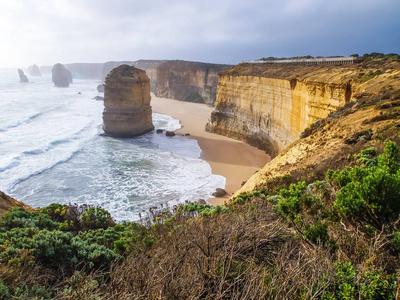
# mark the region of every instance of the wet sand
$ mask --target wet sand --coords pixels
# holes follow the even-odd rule
[[[174,132],[181,135],[190,134],[188,138],[196,139],[202,151],[200,157],[209,163],[212,169],[213,174],[220,175],[226,178],[226,184],[225,189],[227,193],[224,197],[208,199],[209,204],[220,205],[232,195],[235,191],[239,189],[244,181],[270,161],[270,156],[263,151],[242,142],[223,136],[211,133],[205,132],[205,126],[214,108],[208,105],[186,102],[164,98],[155,97],[152,93],[151,105],[154,112],[168,115],[180,121],[182,128]]]

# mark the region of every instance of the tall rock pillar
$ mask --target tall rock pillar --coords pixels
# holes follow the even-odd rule
[[[103,114],[103,129],[106,134],[115,137],[132,137],[146,133],[154,129],[152,122],[152,110],[150,104],[151,97],[150,94],[150,80],[144,71],[128,65],[122,65],[113,69],[108,75],[105,80],[104,91],[104,104],[105,108]]]

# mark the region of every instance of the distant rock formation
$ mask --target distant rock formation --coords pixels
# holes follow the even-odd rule
[[[103,92],[104,94],[104,84],[99,84],[97,87],[97,91],[99,92]]]
[[[41,76],[41,73],[38,66],[36,64],[32,64],[34,65],[30,68],[30,76],[34,76],[36,77]]]
[[[230,65],[211,64],[207,63],[180,61],[167,61],[157,66],[154,80],[155,84],[154,88],[154,92],[156,96],[191,102],[212,104],[216,101],[217,87],[219,78],[218,73],[230,67]]]
[[[53,66],[52,71],[52,80],[57,87],[69,87],[69,84],[73,82],[71,72],[61,64],[59,63],[58,63]]]
[[[19,69],[18,70],[19,75],[20,79],[20,82],[27,82],[25,83],[29,82],[28,78],[27,77],[24,73],[23,70]]]
[[[152,110],[150,104],[151,97],[150,94],[150,80],[144,71],[128,65],[122,65],[112,70],[106,78],[105,82],[104,97],[103,128],[106,134],[115,137],[131,137],[143,134],[154,129],[152,122]]]

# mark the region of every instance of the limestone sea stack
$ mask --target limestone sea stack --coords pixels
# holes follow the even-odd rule
[[[66,67],[59,63],[58,63],[53,66],[52,71],[52,80],[57,87],[69,87],[69,84],[73,82],[71,73]]]
[[[104,93],[104,84],[99,84],[97,87],[97,91],[100,92]]]
[[[24,73],[23,70],[19,69],[18,68],[19,79],[20,77],[20,82],[25,82],[25,83],[29,82],[28,78],[27,77]]]
[[[151,96],[150,95],[150,82],[149,78],[144,71],[128,65],[122,65],[113,69],[108,75],[105,80],[104,91],[104,104],[105,108],[103,114],[103,129],[106,134],[115,137],[125,137],[123,138],[138,136],[154,129],[152,122],[152,109],[150,105]]]
[[[32,64],[34,65],[30,68],[30,75],[36,77],[41,76],[41,73],[38,66],[36,64]]]

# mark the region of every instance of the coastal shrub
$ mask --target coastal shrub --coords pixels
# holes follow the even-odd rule
[[[325,221],[324,223],[319,220],[318,220],[315,225],[308,224],[305,229],[304,236],[306,238],[316,244],[322,244],[326,243],[329,239],[328,230],[328,225]]]
[[[221,206],[217,205],[218,206],[213,206],[206,204],[201,204],[197,202],[193,202],[185,205],[179,205],[177,211],[178,214],[182,214],[184,212],[196,213],[202,216],[208,216],[226,212],[229,211],[229,208],[225,206]]]
[[[106,228],[115,224],[115,223],[112,218],[110,213],[106,210],[100,207],[87,207],[82,214],[81,219],[82,225],[85,229]]]
[[[262,198],[263,199],[267,198],[267,192],[265,187],[260,188],[262,189],[251,191],[253,192],[247,193],[243,193],[237,196],[232,202],[233,205],[238,204],[242,205],[246,203],[246,202],[254,197]]]
[[[45,287],[41,286],[36,283],[34,283],[30,286],[27,284],[22,284],[22,285],[15,288],[14,287],[13,294],[13,299],[52,299],[51,295],[51,291],[50,291]]]
[[[362,166],[347,167],[343,170],[339,171],[327,171],[326,178],[331,184],[339,189],[336,195],[336,199],[334,206],[340,213],[344,217],[357,222],[363,221],[380,228],[385,224],[395,221],[399,217],[400,209],[400,180],[399,161],[398,156],[399,148],[394,142],[388,141],[385,145],[383,153],[375,160],[371,159],[365,156],[371,154],[372,150],[368,150],[362,154]]]
[[[375,157],[377,153],[376,148],[373,147],[362,150],[358,155],[356,155],[358,163],[365,166],[376,166],[377,164],[377,160]]]
[[[306,183],[304,181],[297,184],[291,184],[289,189],[281,189],[280,194],[281,198],[278,202],[277,209],[280,214],[286,218],[291,220],[295,220],[300,213],[301,213],[305,206],[308,207],[310,206],[313,199],[308,195],[305,191],[307,187]]]
[[[0,230],[3,232],[10,230],[14,228],[37,227],[38,227],[39,221],[32,212],[27,211],[22,208],[14,208],[4,215],[0,222]]]
[[[79,264],[83,264],[90,269],[95,268],[108,268],[112,262],[118,259],[132,241],[132,232],[136,227],[132,225],[124,224],[115,225],[108,211],[101,208],[86,206],[52,204],[42,209],[38,212],[28,212],[21,208],[13,209],[3,216],[0,222],[0,261],[9,265],[21,265],[27,262],[31,264],[36,263],[51,268],[61,268],[65,270],[71,270]],[[76,231],[77,227],[86,231]],[[54,220],[63,221],[59,223]]]
[[[9,299],[9,291],[7,285],[6,286],[1,278],[0,281],[0,299]]]
[[[356,299],[395,299],[397,286],[395,273],[391,274],[387,274],[381,270],[377,269],[374,265],[367,261],[364,269],[360,270],[354,267],[352,263],[339,260],[336,262],[335,269],[335,279],[330,288],[333,292],[329,293],[330,299]]]
[[[332,210],[329,203],[330,195],[326,187],[326,183],[318,181],[308,185],[303,181],[296,184],[291,184],[288,189],[281,189],[279,195],[269,196],[268,199],[271,202],[276,203],[274,206],[279,214],[292,226],[294,227],[299,234],[308,240],[316,244],[324,244],[329,241],[333,244],[334,242],[330,240],[329,233],[329,220],[332,219]]]

